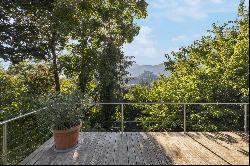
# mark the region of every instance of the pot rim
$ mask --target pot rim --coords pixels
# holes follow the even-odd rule
[[[51,131],[54,133],[66,133],[76,130],[82,126],[82,123],[79,124],[68,129],[60,130],[56,130],[52,129]]]

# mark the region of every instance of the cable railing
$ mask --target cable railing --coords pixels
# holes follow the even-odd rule
[[[186,133],[187,131],[187,122],[186,118],[187,110],[187,106],[192,105],[203,105],[201,106],[210,105],[233,105],[244,106],[244,132],[248,133],[248,125],[249,127],[248,120],[248,109],[249,103],[184,103],[186,102],[182,103],[160,102],[131,102],[111,103],[101,103],[99,102],[95,103],[89,103],[88,105],[92,106],[109,105],[113,105],[120,106],[121,109],[120,116],[121,114],[120,121],[115,121],[119,123],[120,123],[121,127],[120,126],[121,131],[121,135],[123,135],[124,131],[124,124],[129,123],[151,122],[153,122],[160,123],[164,121],[144,121],[124,120],[124,107],[127,105],[177,105],[182,106],[183,110],[183,132]],[[18,116],[14,118],[10,119],[0,122],[0,126],[2,126],[2,163],[7,165],[8,161],[7,163],[8,147],[7,149],[8,141],[7,143],[8,124],[27,117],[38,113],[44,110],[46,110],[46,107],[39,109],[23,115]]]

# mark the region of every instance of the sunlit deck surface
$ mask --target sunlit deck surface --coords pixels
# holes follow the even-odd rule
[[[63,153],[57,153],[54,151],[52,138],[46,142],[39,148],[19,164],[26,165],[58,165],[56,164],[64,165],[72,164],[83,165],[100,165],[127,165],[144,164],[148,165],[171,164],[202,164],[207,165],[216,164],[221,165],[238,164],[249,165],[249,135],[241,132],[190,132],[186,133],[176,132],[125,132],[122,137],[120,133],[109,133],[94,132],[90,133],[81,133],[80,136],[78,147],[69,152]]]

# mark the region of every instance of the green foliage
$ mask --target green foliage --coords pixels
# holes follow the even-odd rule
[[[71,94],[75,92],[76,90],[77,92],[77,86],[75,82],[75,80],[62,78],[60,81],[61,90],[61,94],[64,95]]]
[[[39,27],[36,26],[36,21],[37,21],[27,8],[24,8],[26,3],[23,4],[19,2],[7,1],[0,1],[0,26],[1,24],[0,33],[0,50],[1,54],[0,57],[7,61],[13,62],[11,64],[16,64],[27,59],[45,59],[48,53],[46,46],[46,41],[42,40],[40,35],[38,35],[39,31]]]
[[[123,100],[125,78],[128,73],[126,69],[133,64],[131,57],[126,57],[121,50],[124,43],[132,42],[135,36],[139,33],[139,28],[133,20],[147,17],[145,0],[107,0],[103,1],[89,0],[80,1],[76,0],[56,0],[50,1],[5,2],[0,2],[0,44],[1,58],[13,64],[7,71],[0,67],[0,115],[1,121],[26,113],[38,108],[47,107],[43,112],[10,123],[8,137],[10,155],[8,163],[17,163],[51,136],[50,129],[66,129],[83,122],[83,131],[105,131],[115,127],[114,122],[121,119],[120,107],[107,105],[89,108],[87,99],[102,102],[115,102]],[[125,96],[125,101],[146,102],[245,102],[249,100],[249,20],[248,12],[244,6],[244,1],[240,2],[238,13],[238,19],[223,25],[213,24],[208,36],[204,36],[190,45],[168,55],[165,63],[166,69],[171,71],[171,76],[167,77],[162,76],[159,80],[153,82],[148,86],[138,85],[130,89]],[[187,112],[188,130],[203,131],[234,130],[241,130],[243,125],[243,114],[241,106],[198,105],[187,105]],[[137,120],[142,122],[136,127],[149,131],[183,131],[183,106],[179,105],[143,105],[125,106],[125,120]],[[154,79],[152,73],[144,73],[150,79]],[[67,55],[60,55],[62,50],[67,50]]]
[[[33,99],[37,98],[41,95],[44,95],[48,93],[53,93],[54,89],[54,83],[53,76],[51,73],[51,69],[50,65],[44,64],[33,64],[24,62],[17,65],[12,66],[7,70],[0,69],[0,81],[1,85],[0,90],[0,108],[3,112],[0,116],[2,120],[11,118],[24,113],[29,112],[32,108],[33,103]]]
[[[14,117],[20,113],[20,109],[27,104],[23,104],[23,101],[25,101],[25,97],[27,97],[27,90],[28,92],[27,86],[23,85],[21,80],[17,77],[19,76],[14,76],[7,73],[5,70],[1,69],[0,70],[0,85],[1,83],[0,90],[0,110],[2,111],[0,115],[0,119],[2,120],[6,120],[9,118]]]
[[[36,150],[38,148],[46,141],[51,137],[50,131],[45,128],[42,127],[42,123],[41,125],[38,120],[40,118],[33,115],[27,117],[8,123],[7,129],[8,129],[7,135],[8,147],[8,155],[7,153],[8,164],[13,165],[17,164],[30,154]],[[2,128],[1,126],[0,130],[1,132],[0,137],[2,140]],[[2,145],[2,141],[1,140],[0,145]],[[0,163],[2,162],[0,159]],[[0,153],[1,153],[1,148]]]
[[[78,55],[72,55],[64,54],[66,55],[61,55],[58,59],[59,67],[59,71],[63,73],[67,78],[71,78],[71,79],[78,76],[80,73],[80,63],[81,57]]]
[[[51,69],[50,65],[46,64],[33,64],[24,62],[17,65],[11,67],[7,70],[0,69],[0,111],[0,120],[2,121],[17,117],[18,116],[30,112],[34,110],[36,105],[35,99],[39,98],[41,95],[45,95],[50,92],[50,93],[54,93],[54,83],[53,76],[51,73]],[[13,164],[17,163],[40,146],[41,144],[49,138],[50,134],[49,130],[46,130],[38,121],[39,118],[34,115],[30,115],[30,116],[8,123],[8,163]],[[0,137],[2,138],[2,131]]]
[[[208,36],[204,36],[199,40],[195,41],[189,46],[179,49],[179,51],[166,55],[167,61],[165,62],[166,70],[170,70],[172,74],[168,77],[163,77],[149,87],[137,86],[131,89],[125,98],[130,101],[143,102],[143,101],[152,102],[190,102],[194,103],[207,102],[219,102],[223,103],[234,102],[247,102],[249,99],[249,34],[249,14],[244,8],[244,2],[239,5],[239,17],[236,21],[232,21],[221,26],[214,24]],[[243,124],[243,107],[239,106],[188,106],[187,113],[188,129],[198,131],[238,130],[242,130]],[[148,130],[159,130],[176,131],[183,130],[183,106],[171,106],[155,105],[153,106],[135,106],[141,114],[134,119],[145,121],[162,121],[162,123],[153,124],[150,126],[145,122],[142,126]]]
[[[18,65],[7,70],[0,69],[0,111],[1,109],[0,116],[1,121],[7,120],[32,111],[35,105],[34,99],[38,97],[39,95],[48,93],[53,87],[50,83],[54,81],[50,79],[48,70],[48,66],[44,65],[34,65],[22,63],[23,64]],[[36,116],[32,115],[9,123],[8,124],[8,134],[7,132],[8,140],[8,163],[13,164],[17,163],[40,146],[42,143],[48,139],[50,135],[48,131],[41,127],[38,121]],[[0,136],[2,140],[2,131]]]
[[[39,114],[42,123],[47,125],[49,129],[50,127],[54,130],[62,130],[69,129],[72,127],[79,125],[81,121],[84,117],[84,115],[87,111],[87,101],[82,100],[82,95],[78,92],[76,91],[75,93],[64,95],[59,94],[54,96],[49,97],[41,98],[38,100],[39,104],[38,103],[39,108],[44,108],[46,109]]]
[[[12,66],[8,69],[8,73],[9,73],[18,77],[21,81],[22,79],[22,83],[27,86],[27,89],[31,97],[32,95],[37,96],[48,93],[49,92],[53,92],[55,87],[54,82],[54,77],[52,73],[52,69],[51,65],[47,64],[37,63],[39,64],[34,64],[27,62],[23,62],[13,66]]]
[[[121,48],[124,43],[131,42],[135,36],[139,33],[139,27],[134,23],[134,19],[146,18],[146,11],[147,3],[143,0],[132,0],[128,2],[119,0],[111,1],[90,1],[82,2],[70,3],[74,1],[68,1],[69,4],[58,2],[58,6],[64,6],[68,12],[71,19],[75,18],[79,19],[74,23],[74,30],[70,32],[71,38],[77,42],[67,45],[66,47],[72,54],[63,56],[59,58],[60,63],[62,67],[61,68],[67,77],[74,77],[78,75],[79,86],[83,94],[86,95],[91,91],[92,95],[95,100],[106,102],[117,101],[121,99],[122,91],[122,86],[125,82],[124,77],[127,73],[126,70],[132,63],[131,58],[123,55]],[[100,115],[100,119],[105,122],[113,120],[115,110],[115,106],[104,106]],[[109,124],[105,126],[108,128]],[[59,14],[58,16],[63,16]]]
[[[1,109],[0,119],[5,120],[32,111],[40,106],[38,100],[46,99],[49,101],[44,100],[49,109],[44,117],[48,117],[54,124],[54,128],[65,128],[74,125],[80,117],[71,115],[74,113],[79,113],[79,109],[73,109],[80,100],[80,98],[71,97],[80,86],[83,96],[91,96],[94,100],[105,101],[113,101],[121,99],[122,93],[121,88],[125,81],[122,77],[127,74],[125,69],[131,65],[131,58],[124,56],[121,50],[123,44],[132,41],[139,31],[139,27],[134,23],[134,19],[146,18],[146,11],[147,3],[143,0],[119,1],[121,0],[103,1],[89,0],[83,1],[73,0],[33,1],[30,0],[26,1],[0,1],[0,49],[1,53],[0,58],[5,60],[11,62],[11,68],[5,71],[0,67],[0,111]],[[11,133],[9,137],[11,140],[9,150],[12,155],[9,155],[9,163],[17,163],[26,155],[32,151],[50,136],[48,126],[44,123],[38,120],[42,115],[36,116],[31,115],[22,120],[14,122],[9,126]],[[88,121],[84,121],[86,131],[94,127],[97,129],[104,127],[94,124],[95,120],[104,117],[108,122],[110,119],[106,114],[109,108],[98,109],[100,115],[93,111],[91,115],[96,116]],[[54,99],[47,99],[49,93],[55,94],[57,92],[62,93]],[[68,55],[59,56],[63,50],[68,50]],[[54,102],[61,103],[54,107],[50,106]],[[62,123],[52,118],[58,116]],[[115,116],[113,111],[111,115],[111,119]],[[108,65],[107,71],[103,64]],[[112,65],[105,59],[108,58]],[[115,75],[109,75],[110,71]],[[21,140],[29,140],[27,143]],[[26,135],[21,135],[24,131]],[[71,40],[75,41],[70,44]],[[48,116],[52,114],[56,116]],[[31,132],[26,133],[26,130]]]

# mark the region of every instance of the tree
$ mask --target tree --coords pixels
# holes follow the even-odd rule
[[[142,18],[146,16],[146,9],[147,3],[143,0],[134,0],[129,2],[125,1],[112,0],[108,1],[92,1],[94,0],[82,1],[73,0],[61,1],[57,0],[51,1],[42,0],[44,1],[7,2],[2,2],[2,9],[3,9],[1,22],[4,28],[2,30],[2,34],[6,34],[2,39],[1,49],[5,51],[3,58],[6,60],[12,60],[13,64],[15,64],[26,59],[41,59],[52,60],[53,64],[55,82],[56,86],[56,91],[60,92],[60,87],[57,61],[59,52],[65,48],[68,41],[70,39],[78,41],[73,52],[81,55],[81,71],[79,78],[80,86],[84,94],[86,86],[95,65],[96,64],[97,54],[100,53],[107,40],[113,40],[119,48],[124,42],[131,42],[133,38],[138,32],[139,28],[132,22],[136,18]],[[20,42],[15,42],[14,38],[18,38]],[[8,43],[4,42],[6,38],[9,38]],[[12,32],[11,27],[17,31]],[[27,49],[33,47],[35,49]]]
[[[208,36],[204,36],[199,40],[194,41],[191,45],[181,48],[177,52],[173,52],[169,55],[166,55],[167,61],[165,62],[166,70],[170,70],[172,74],[168,77],[162,77],[148,88],[135,87],[126,95],[127,99],[138,102],[143,101],[156,102],[160,101],[169,102],[183,102],[202,103],[206,102],[211,103],[217,102],[222,103],[245,102],[249,99],[249,45],[249,32],[248,10],[245,10],[244,1],[241,1],[239,8],[239,16],[236,21],[231,21],[223,25],[219,25],[213,24]],[[203,131],[234,130],[241,130],[243,125],[243,111],[238,111],[244,109],[240,106],[224,106],[208,105],[202,106],[187,105],[187,112],[188,130]],[[146,123],[142,123],[143,127],[149,130],[158,130],[179,131],[183,130],[183,125],[181,120],[184,116],[180,110],[184,109],[180,106],[171,106],[156,105],[152,106],[135,106],[140,110],[142,114],[138,119],[144,121],[163,121],[163,124],[155,124],[150,126]]]
[[[48,53],[46,47],[46,43],[42,40],[40,38],[38,34],[39,27],[37,27],[35,23],[35,19],[31,17],[29,11],[23,9],[21,3],[9,1],[1,1],[0,4],[0,47],[1,57],[6,61],[10,61],[14,65],[26,59],[44,59]]]
[[[37,59],[52,60],[53,64],[53,70],[55,83],[57,92],[60,92],[60,86],[57,62],[58,53],[63,50],[65,45],[68,40],[69,33],[72,29],[71,26],[75,20],[71,16],[70,8],[69,8],[71,4],[67,4],[60,1],[50,1],[44,0],[42,1],[24,1],[17,2],[7,1],[2,1],[1,8],[2,8],[1,19],[1,35],[1,47],[0,47],[3,52],[1,56],[4,60],[10,60],[12,63],[14,65],[27,59],[35,60]],[[62,12],[64,12],[68,10],[67,14],[62,16]]]
[[[116,101],[121,98],[121,88],[124,82],[124,77],[127,73],[125,69],[132,64],[129,57],[124,56],[121,50],[122,45],[127,42],[131,42],[138,33],[140,28],[134,23],[134,19],[137,19],[146,17],[146,11],[147,3],[143,0],[133,0],[129,2],[117,0],[109,0],[107,1],[87,1],[79,2],[75,10],[76,16],[86,18],[80,20],[76,28],[72,34],[72,39],[78,41],[69,46],[74,55],[66,56],[61,59],[63,64],[67,63],[66,73],[72,73],[67,71],[72,71],[78,75],[79,82],[79,86],[83,94],[86,94],[87,85],[92,79],[96,80],[97,100],[109,102],[112,101]],[[102,117],[110,117],[112,113],[108,114]],[[111,112],[115,112],[108,109],[102,111],[105,112],[109,111]],[[67,61],[76,62],[72,64],[65,61],[67,58]]]
[[[146,11],[147,3],[143,0],[133,0],[129,2],[122,0],[109,0],[107,1],[86,1],[80,2],[78,6],[81,16],[85,18],[81,20],[76,28],[74,35],[72,35],[72,39],[79,41],[73,47],[73,52],[81,56],[80,65],[79,83],[83,94],[85,91],[86,85],[91,78],[96,68],[96,64],[99,64],[98,60],[102,61],[102,53],[111,42],[119,49],[125,42],[131,42],[136,35],[137,35],[139,31],[139,27],[134,23],[134,19],[138,19],[146,17]]]
[[[45,95],[54,91],[55,84],[54,82],[52,69],[53,71],[51,64],[37,63],[39,64],[32,64],[28,62],[22,62],[18,64],[9,68],[7,72],[9,74],[18,77],[18,79],[22,81],[22,85],[23,83],[27,88],[27,92],[30,97],[35,98],[42,95]]]
[[[142,74],[138,76],[139,84],[149,86],[152,81],[156,81],[158,77],[156,76],[158,75],[156,75],[152,72],[144,70],[144,74],[143,72]]]

